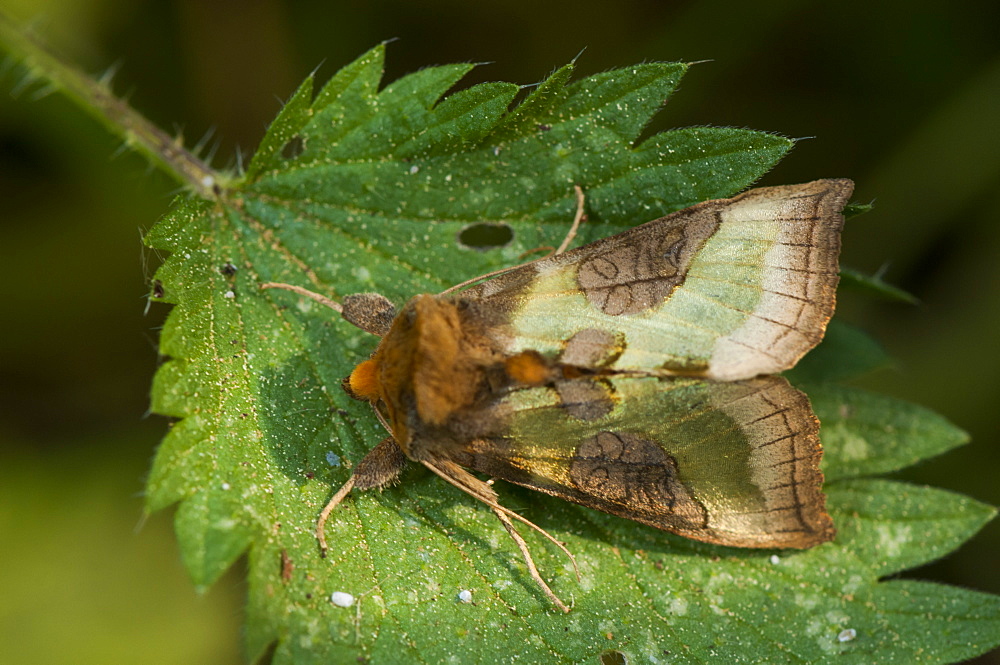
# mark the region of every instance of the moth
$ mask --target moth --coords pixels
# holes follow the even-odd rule
[[[415,296],[399,310],[380,294],[354,294],[337,303],[295,286],[268,284],[306,294],[337,309],[348,322],[383,338],[371,357],[358,364],[343,385],[351,396],[369,402],[391,435],[371,450],[321,513],[316,534],[325,553],[323,526],[332,509],[353,489],[381,488],[395,481],[409,459],[491,507],[518,545],[531,575],[555,606],[570,611],[541,578],[513,521],[529,524],[566,551],[552,536],[500,504],[496,491],[471,470],[692,539],[720,545],[753,548],[809,548],[834,538],[835,530],[825,505],[818,424],[807,397],[778,375],[820,342],[835,306],[842,211],[854,187],[848,179],[828,179],[799,185],[757,188],[728,199],[708,201],[640,225],[619,234],[506,271],[461,290]],[[581,194],[577,222],[584,211]]]

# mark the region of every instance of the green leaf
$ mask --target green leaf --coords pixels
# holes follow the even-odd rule
[[[830,509],[838,528],[837,544],[846,547],[856,556],[869,563],[878,575],[884,576],[927,563],[948,554],[970,538],[996,514],[995,509],[960,495],[941,490],[885,480],[859,479],[833,483],[828,489]]]
[[[874,295],[886,300],[918,305],[919,301],[914,295],[885,281],[880,273],[870,275],[848,267],[842,267],[841,272],[842,283],[845,288],[851,288],[858,291]]]
[[[878,343],[861,330],[834,319],[829,325],[822,342],[792,369],[784,374],[793,383],[805,383],[825,381],[840,381],[856,377],[886,366],[890,363],[889,357]]]
[[[848,220],[867,213],[874,209],[874,203],[869,203],[865,204],[859,203],[849,203],[844,208],[843,213],[844,217]]]
[[[866,637],[890,624],[898,627],[895,644],[886,650],[886,658],[879,657],[880,663],[953,663],[962,662],[996,647],[1000,642],[997,625],[1000,614],[1000,597],[938,584],[909,580],[892,580],[876,586],[871,597],[872,606],[880,609],[873,613]],[[873,643],[882,642],[876,636],[857,645],[859,651],[866,650]],[[921,648],[930,638],[935,642],[935,648],[930,652]],[[857,662],[872,662],[863,656]]]
[[[379,46],[340,71],[311,102],[308,80],[274,121],[243,181],[221,187],[215,200],[181,199],[147,237],[149,245],[172,252],[158,274],[166,301],[177,303],[162,334],[163,365],[154,384],[154,410],[179,419],[159,450],[147,487],[150,511],[180,501],[175,523],[184,560],[198,585],[207,585],[248,548],[247,654],[254,659],[273,650],[274,663],[379,662],[597,662],[601,655],[636,662],[916,662],[937,662],[986,650],[1000,641],[995,599],[957,589],[940,591],[952,610],[948,641],[937,640],[929,629],[945,628],[942,612],[933,609],[934,587],[878,583],[879,574],[921,561],[907,541],[898,556],[876,560],[870,527],[896,529],[933,496],[914,492],[893,502],[894,485],[866,481],[871,503],[862,504],[846,482],[831,486],[831,502],[843,539],[805,552],[772,553],[708,546],[507,485],[497,487],[504,503],[564,541],[581,566],[579,583],[565,557],[535,533],[525,534],[540,569],[558,595],[575,605],[569,616],[554,610],[530,578],[504,529],[483,506],[415,466],[404,472],[399,485],[381,492],[356,493],[337,508],[328,524],[329,557],[321,559],[314,535],[317,516],[332,492],[383,434],[369,409],[344,395],[339,382],[377,343],[308,298],[259,287],[268,280],[293,283],[332,296],[376,290],[398,302],[519,261],[522,253],[561,241],[574,215],[573,184],[585,190],[589,216],[580,241],[600,237],[706,199],[729,196],[755,181],[791,148],[784,137],[742,129],[700,127],[672,130],[637,143],[640,132],[676,87],[687,66],[653,63],[611,71],[568,84],[572,66],[562,67],[515,106],[516,85],[485,83],[446,96],[470,65],[427,68],[380,89],[384,53]],[[824,384],[813,396],[827,443],[826,472],[831,480],[894,469],[961,442],[958,431],[920,408]],[[955,500],[908,523],[935,528],[933,557],[962,542],[988,517],[984,507]],[[484,221],[508,226],[514,237],[508,245],[489,251],[470,250],[455,239],[462,229]],[[832,333],[833,357],[864,346],[855,333]],[[803,377],[828,379],[832,364],[818,361]]]
[[[827,480],[888,473],[940,454],[967,442],[968,436],[945,419],[925,408],[893,398],[850,387],[824,384],[805,387],[821,424],[820,434],[824,449],[824,471]]]

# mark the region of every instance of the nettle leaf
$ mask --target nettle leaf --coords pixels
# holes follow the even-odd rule
[[[832,320],[821,343],[809,353],[792,369],[784,373],[789,380],[796,384],[847,380],[890,365],[890,358],[878,343],[860,329],[836,320]]]
[[[877,296],[885,300],[913,304],[918,304],[919,300],[913,295],[902,289],[886,282],[880,272],[873,275],[869,275],[858,270],[842,266],[841,271],[842,283],[845,287]]]
[[[891,472],[943,453],[967,442],[969,436],[941,416],[923,407],[893,398],[850,387],[829,384],[815,385],[799,385],[808,393],[821,424],[821,438],[824,448],[824,473],[828,481]]]
[[[147,487],[150,511],[178,502],[177,532],[184,561],[198,585],[208,585],[248,551],[248,656],[280,663],[407,662],[738,662],[941,663],[971,657],[1000,642],[1000,602],[992,596],[916,582],[879,582],[878,577],[944,554],[977,531],[993,510],[959,496],[859,476],[896,469],[960,443],[964,436],[944,421],[915,406],[822,384],[813,398],[822,420],[831,508],[841,535],[837,540],[806,552],[761,552],[706,546],[518,488],[500,486],[502,501],[563,540],[579,561],[582,579],[578,583],[565,557],[533,532],[524,534],[555,593],[575,605],[568,616],[554,609],[528,576],[518,551],[489,511],[420,468],[410,467],[396,488],[354,495],[335,510],[327,527],[330,555],[321,559],[314,533],[318,512],[364,454],[384,436],[370,410],[341,391],[339,382],[377,343],[330,311],[298,294],[259,288],[269,280],[291,283],[331,296],[378,290],[399,304],[418,292],[435,291],[493,269],[521,262],[523,253],[559,243],[574,217],[573,184],[586,191],[589,218],[580,232],[584,243],[706,199],[732,195],[755,181],[792,147],[784,137],[742,129],[700,127],[666,131],[637,143],[639,133],[676,87],[687,65],[653,63],[615,70],[570,83],[572,66],[563,67],[518,102],[518,85],[486,83],[447,95],[471,65],[426,68],[381,88],[383,48],[378,47],[343,69],[314,97],[310,78],[276,118],[242,181],[220,185],[215,200],[184,199],[147,235],[149,245],[172,253],[157,275],[165,300],[176,304],[162,333],[162,351],[169,358],[155,378],[153,410],[178,419],[159,450]],[[484,223],[506,231],[507,243],[483,252],[459,241],[461,232]],[[832,358],[862,346],[856,334],[831,334]],[[816,362],[800,379],[828,379],[836,363]],[[883,358],[870,348],[859,372]]]

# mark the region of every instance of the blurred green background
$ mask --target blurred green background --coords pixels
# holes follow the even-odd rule
[[[488,62],[467,79],[534,83],[587,47],[579,61],[580,75],[646,60],[698,61],[651,129],[702,124],[743,126],[808,138],[763,181],[771,185],[842,175],[857,180],[856,201],[877,203],[874,212],[848,222],[843,263],[868,272],[886,269],[886,278],[920,297],[914,307],[845,294],[839,315],[873,333],[897,360],[895,366],[865,378],[861,384],[932,407],[972,433],[971,445],[901,474],[905,478],[959,491],[993,504],[1000,504],[1000,378],[1000,4],[983,0],[939,6],[909,2],[775,0],[750,3],[634,0],[573,2],[366,1],[316,3],[273,0],[2,0],[0,8],[20,21],[29,21],[64,56],[96,75],[117,64],[116,89],[154,121],[195,141],[214,129],[217,166],[233,165],[238,151],[250,154],[285,97],[318,65],[321,80],[376,43],[390,38],[388,80],[430,64],[464,61]],[[166,421],[146,414],[150,381],[159,361],[154,345],[166,308],[146,308],[147,283],[161,258],[142,250],[139,237],[164,211],[178,186],[120,147],[96,122],[58,95],[39,98],[37,87],[18,93],[19,74],[8,67],[0,78],[0,630],[4,663],[240,663],[241,570],[233,571],[205,595],[198,596],[180,566],[168,513],[142,521],[142,483]],[[993,523],[959,552],[908,575],[1000,593],[1000,523]],[[1000,663],[996,654],[976,662]]]

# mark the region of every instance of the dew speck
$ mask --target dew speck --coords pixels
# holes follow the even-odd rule
[[[458,597],[459,600],[464,603],[472,603],[472,591],[463,589],[459,592]]]
[[[354,604],[355,599],[353,595],[346,592],[339,591],[331,593],[330,602],[334,605],[345,608],[350,607]]]
[[[332,467],[339,467],[341,464],[341,458],[337,454],[332,451],[328,451],[325,456],[327,463]]]
[[[841,631],[838,635],[837,638],[839,642],[848,642],[854,640],[857,636],[857,632],[854,628],[850,628]]]
[[[223,482],[221,485],[221,489],[225,491],[227,491],[231,489],[231,485],[227,482]]]
[[[409,171],[410,175],[418,173],[420,169],[418,165],[414,165],[410,167]]]
[[[774,565],[778,565],[781,561],[780,557],[778,555],[774,554],[772,555],[771,555],[769,559],[770,563]]]
[[[224,292],[224,297],[228,299],[232,299],[235,298],[235,292],[231,290]]]

